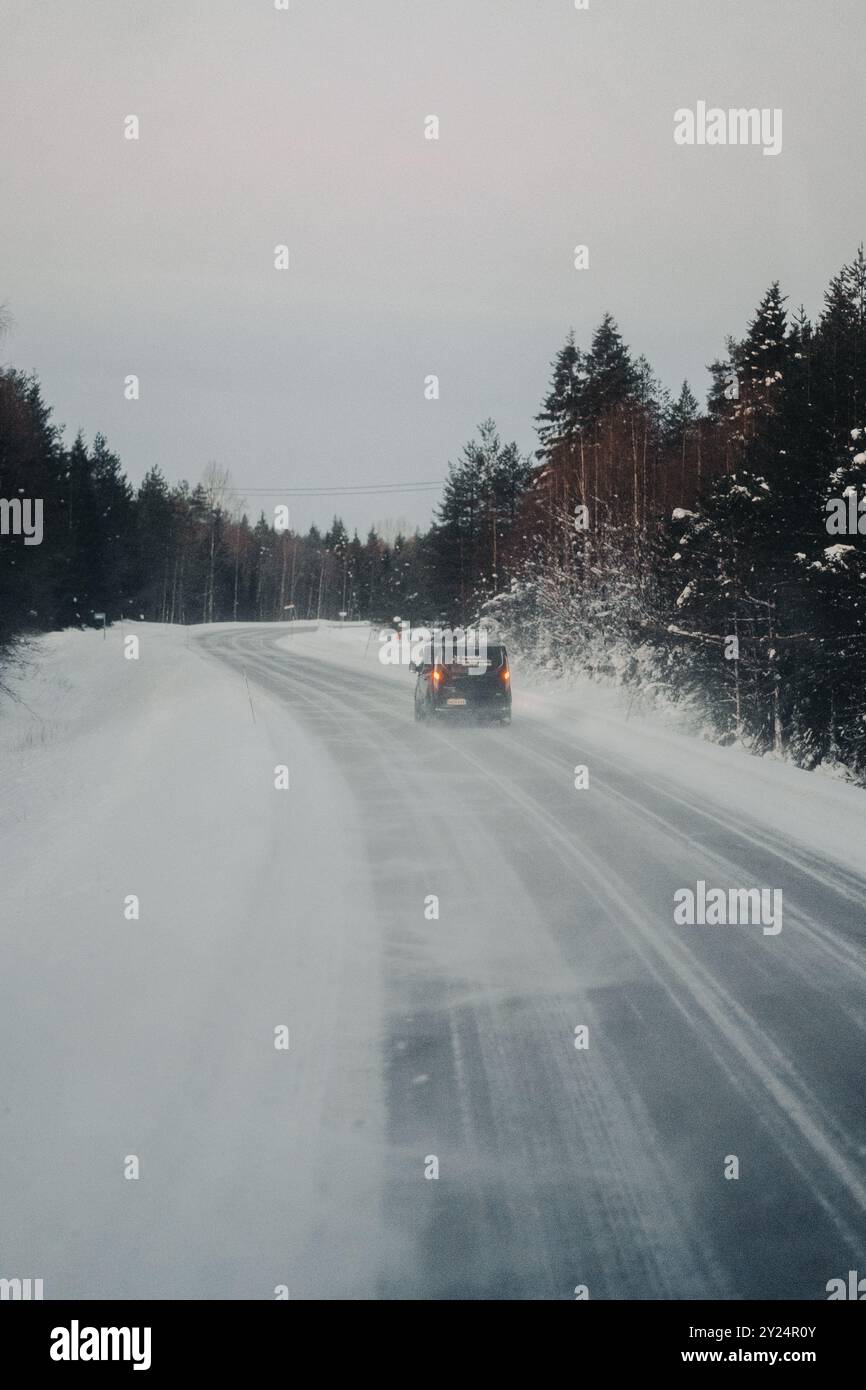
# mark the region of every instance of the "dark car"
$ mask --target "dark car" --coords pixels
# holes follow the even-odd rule
[[[425,659],[413,668],[417,674],[414,698],[415,719],[472,716],[506,724],[510,724],[512,700],[510,671],[505,647],[500,644],[487,645],[485,657],[451,657],[446,661],[435,661],[429,648],[424,654]]]

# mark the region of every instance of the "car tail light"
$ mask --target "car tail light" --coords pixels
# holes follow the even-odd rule
[[[501,678],[503,683],[507,685],[510,681],[510,669],[506,666],[501,673]]]
[[[439,668],[434,668],[432,672],[432,679],[434,686],[438,686],[442,678],[442,672]]]

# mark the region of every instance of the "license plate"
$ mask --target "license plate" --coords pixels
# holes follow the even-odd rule
[[[448,698],[446,702],[448,706],[465,706],[467,702],[465,698]]]

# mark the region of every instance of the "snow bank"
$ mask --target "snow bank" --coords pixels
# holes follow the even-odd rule
[[[647,780],[690,796],[709,809],[716,808],[745,824],[761,825],[793,845],[826,857],[861,875],[866,824],[866,790],[826,774],[806,771],[773,756],[757,757],[742,747],[722,746],[671,728],[663,714],[630,714],[627,693],[586,682],[575,683],[570,689],[534,689],[519,696],[516,676],[514,694],[516,715],[544,722],[558,730],[570,727],[576,737],[630,768],[642,771]]]
[[[365,1250],[376,1222],[382,1139],[377,1048],[380,1032],[377,942],[368,874],[339,775],[280,705],[199,652],[192,630],[126,623],[107,632],[66,632],[42,638],[26,669],[5,674],[21,703],[0,698],[0,873],[5,890],[0,989],[1,1109],[5,1123],[0,1161],[2,1274],[42,1277],[47,1297],[265,1297],[285,1283],[295,1298],[362,1294],[372,1266]],[[274,790],[275,765],[290,767],[290,790]],[[139,637],[139,660],[124,659],[124,637]],[[289,1027],[289,1051],[275,1050],[275,1029]],[[123,1177],[128,1155],[139,1157],[140,1179]],[[129,918],[131,894],[139,899],[139,919]]]

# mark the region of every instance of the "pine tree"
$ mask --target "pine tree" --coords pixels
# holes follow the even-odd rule
[[[711,421],[718,426],[728,423],[732,419],[739,396],[739,382],[734,362],[738,346],[730,336],[726,342],[727,353],[725,357],[716,359],[706,366],[712,380],[707,397],[707,412]]]
[[[102,528],[91,460],[83,436],[80,430],[66,456],[66,508],[69,533],[69,552],[65,591],[60,599],[61,625],[97,626],[93,611],[100,611],[100,600],[104,590]]]
[[[611,314],[606,312],[593,337],[590,351],[585,360],[585,381],[582,392],[583,419],[595,423],[608,411],[634,397],[638,391],[640,379],[638,371],[633,361]]]
[[[94,595],[97,609],[106,613],[109,620],[123,616],[128,603],[134,563],[134,537],[135,521],[132,490],[123,472],[119,458],[109,448],[104,436],[97,432],[91,452],[90,462],[98,539],[98,556],[93,556],[96,569]]]
[[[152,621],[169,621],[172,562],[174,550],[174,524],[175,510],[172,504],[168,486],[158,466],[154,466],[148,471],[138,491],[135,508],[136,526],[135,558],[132,609],[136,614]]]
[[[540,444],[538,457],[550,457],[556,450],[573,444],[583,422],[583,392],[585,377],[582,353],[576,345],[573,328],[568,334],[564,345],[557,354],[552,364],[552,374],[549,391],[543,402],[541,412],[535,417]]]
[[[0,650],[21,634],[30,630],[48,630],[65,622],[62,599],[68,566],[71,541],[66,515],[65,492],[65,457],[59,432],[35,378],[10,368],[0,369],[0,498],[9,501],[29,499],[32,504],[38,499],[43,503],[43,544],[25,547],[23,537],[0,537]]]
[[[776,409],[789,360],[789,347],[785,301],[778,282],[773,282],[762,298],[744,339],[735,348],[733,358],[739,389],[739,400],[734,410],[744,439],[749,440],[757,433],[763,420]]]
[[[492,419],[479,425],[478,438],[468,441],[457,464],[450,464],[431,539],[431,559],[438,589],[445,602],[448,617],[454,616],[463,626],[470,621],[478,606],[504,578],[506,553],[511,529],[517,520],[520,500],[529,484],[532,473],[530,462],[521,455],[516,444],[503,445]]]
[[[664,414],[663,426],[665,442],[675,448],[682,448],[697,423],[700,413],[699,403],[691,390],[687,381],[683,381],[677,401],[670,404]]]
[[[825,307],[818,326],[818,388],[822,408],[827,414],[834,437],[840,445],[852,429],[859,427],[866,412],[866,259],[862,243],[854,260],[833,278],[825,296]]]

